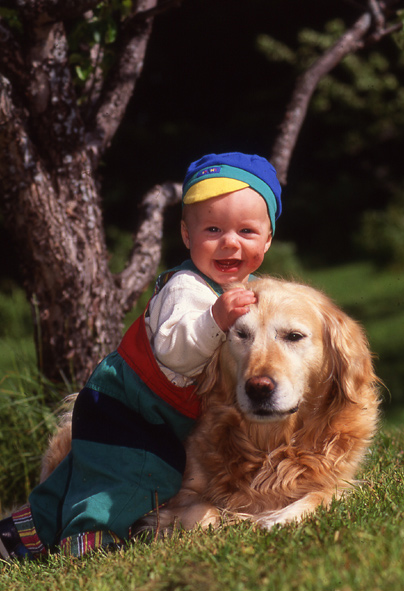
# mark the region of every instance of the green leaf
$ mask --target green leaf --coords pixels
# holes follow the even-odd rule
[[[3,18],[11,29],[14,29],[20,33],[22,32],[23,28],[18,15],[18,11],[14,9],[4,8],[6,7],[0,7],[0,18]]]
[[[93,31],[93,39],[97,44],[100,43],[101,43],[101,33],[100,29],[96,28],[94,28]]]
[[[117,37],[118,32],[118,28],[116,22],[112,20],[110,20],[107,24],[107,28],[104,39],[106,44],[111,44],[115,42]]]
[[[88,67],[87,69],[83,68],[79,65],[76,65],[75,70],[77,75],[80,80],[84,82],[89,78],[90,72],[91,71]]]

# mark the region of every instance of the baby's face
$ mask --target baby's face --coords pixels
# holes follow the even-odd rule
[[[182,237],[186,247],[190,249],[191,259],[199,270],[220,285],[224,285],[236,281],[246,283],[250,274],[258,269],[272,241],[272,232],[266,204],[263,198],[250,187],[186,206],[181,224]]]

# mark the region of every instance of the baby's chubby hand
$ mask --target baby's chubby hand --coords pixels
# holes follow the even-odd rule
[[[215,320],[219,327],[225,332],[227,332],[237,319],[249,311],[249,306],[257,302],[258,301],[256,296],[253,292],[242,287],[238,287],[229,290],[220,296],[212,307],[212,313]]]

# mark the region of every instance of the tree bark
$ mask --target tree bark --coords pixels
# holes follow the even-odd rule
[[[37,2],[32,1],[20,2],[22,23],[29,23],[24,51],[3,23],[0,32],[6,49],[0,62],[0,183],[5,219],[11,234],[15,236],[20,256],[26,292],[32,305],[39,366],[48,378],[59,381],[66,379],[82,383],[99,360],[116,346],[120,340],[124,315],[154,277],[160,256],[163,213],[165,206],[178,196],[178,191],[168,185],[146,196],[131,260],[121,276],[113,276],[109,269],[96,171],[97,164],[110,142],[123,115],[141,71],[152,19],[138,17],[156,7],[157,0],[143,0],[137,4],[137,11],[132,17],[132,36],[123,34],[117,52],[117,65],[110,77],[104,82],[96,104],[92,105],[92,116],[85,122],[79,109],[68,65],[68,46],[62,18],[68,12],[66,2]],[[88,10],[97,3],[88,1],[73,3],[76,9]],[[149,243],[145,248],[145,234]]]

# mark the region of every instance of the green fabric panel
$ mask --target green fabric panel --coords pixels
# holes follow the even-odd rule
[[[181,440],[185,439],[194,425],[194,420],[183,415],[177,411],[153,392],[127,364],[116,351],[109,355],[99,364],[87,383],[88,387],[106,394],[119,400],[129,407],[142,415],[144,419],[153,424],[166,423]]]
[[[37,531],[42,542],[49,547],[57,545],[61,539],[94,530],[112,531],[123,539],[128,537],[128,531],[133,522],[155,508],[155,490],[157,494],[159,504],[165,502],[177,493],[181,485],[182,475],[154,454],[140,450],[75,440],[72,445],[72,452],[45,481],[33,490],[29,500]]]

